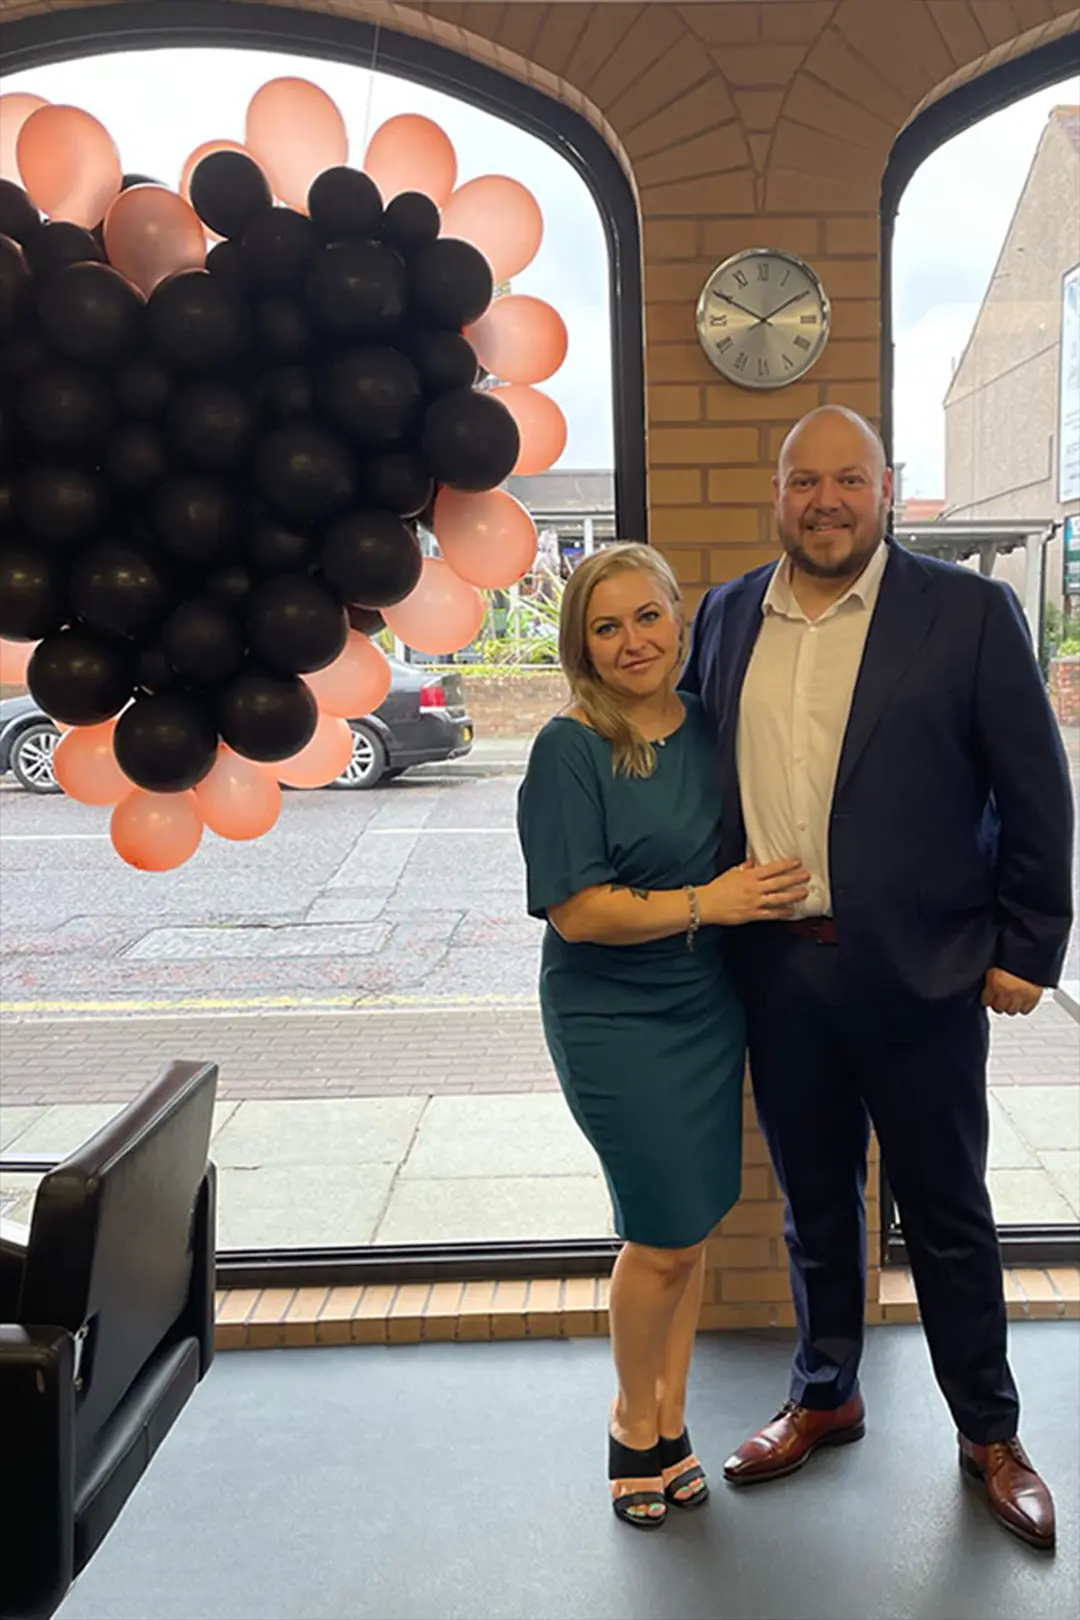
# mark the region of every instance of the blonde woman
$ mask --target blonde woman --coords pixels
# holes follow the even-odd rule
[[[721,804],[715,746],[698,699],[675,692],[686,649],[686,620],[676,580],[660,554],[643,545],[609,547],[581,564],[565,588],[560,625],[560,658],[573,698],[567,710],[537,736],[519,799],[519,833],[526,862],[529,911],[547,923],[542,955],[541,1004],[547,1042],[568,1104],[603,1165],[623,1246],[611,1282],[610,1322],[618,1389],[609,1424],[609,1471],[615,1515],[632,1526],[648,1530],[662,1525],[669,1504],[688,1508],[702,1505],[709,1491],[685,1425],[687,1382],[702,1291],[704,1240],[739,1197],[744,1036],[742,1012],[724,969],[722,928],[786,916],[806,893],[807,874],[795,859],[719,872]]]

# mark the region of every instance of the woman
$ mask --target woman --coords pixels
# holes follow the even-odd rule
[[[739,1196],[745,1039],[741,1011],[724,969],[721,928],[786,915],[806,893],[807,874],[794,859],[718,872],[720,801],[714,748],[698,700],[675,692],[686,648],[686,621],[675,577],[659,553],[643,545],[615,545],[582,562],[567,584],[560,616],[560,659],[571,690],[572,705],[539,732],[520,794],[518,824],[527,870],[529,911],[547,922],[541,970],[541,1006],[547,1043],[569,1106],[603,1165],[623,1246],[613,1273],[609,1322],[619,1387],[609,1425],[609,1472],[615,1516],[637,1528],[657,1528],[672,1505],[697,1508],[709,1493],[685,1425],[687,1382],[702,1292],[705,1239]]]

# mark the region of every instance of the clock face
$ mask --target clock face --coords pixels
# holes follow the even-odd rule
[[[751,249],[729,258],[709,276],[697,305],[697,327],[700,344],[713,366],[728,379],[745,387],[761,389],[778,388],[805,375],[819,357],[827,340],[830,318],[829,302],[817,277],[808,264],[793,255],[770,249]]]

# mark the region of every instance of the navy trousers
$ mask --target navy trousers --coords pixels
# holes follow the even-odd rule
[[[799,1332],[790,1397],[814,1410],[839,1407],[855,1393],[864,1332],[866,1273],[865,1179],[870,1124],[875,1130],[901,1221],[934,1370],[959,1431],[978,1445],[1011,1438],[1018,1428],[1019,1400],[1007,1359],[1007,1323],[996,1229],[985,1179],[988,1133],[986,1074],[989,1019],[976,998],[914,1028],[906,1041],[888,1041],[875,1029],[871,1011],[851,996],[842,945],[821,944],[771,923],[740,930],[736,973],[746,1008],[751,1069],[757,1112],[787,1204],[785,1231]]]

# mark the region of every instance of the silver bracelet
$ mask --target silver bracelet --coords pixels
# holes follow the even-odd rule
[[[690,918],[686,936],[687,949],[693,951],[696,937],[701,925],[701,919],[699,902],[697,890],[693,885],[687,885],[684,890],[688,901]]]

